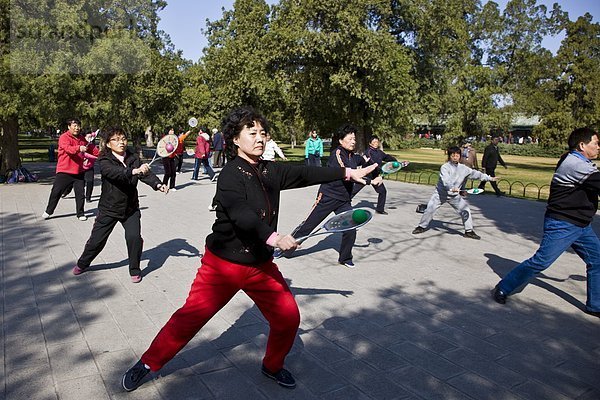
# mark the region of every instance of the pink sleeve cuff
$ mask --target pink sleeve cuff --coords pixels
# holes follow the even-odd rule
[[[351,179],[351,168],[347,168],[346,167],[345,176],[344,180],[346,181],[350,181]]]
[[[279,234],[277,232],[273,232],[269,237],[266,242],[266,244],[272,247],[275,247],[276,238],[277,238]]]

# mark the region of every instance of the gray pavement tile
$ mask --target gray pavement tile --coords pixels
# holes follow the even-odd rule
[[[349,399],[358,400],[368,400],[372,398],[368,396],[362,393],[357,389],[350,386],[346,386],[339,389],[324,394],[320,396],[321,399],[326,400],[345,400]]]
[[[165,399],[209,399],[213,398],[218,399],[250,398],[259,399],[265,399],[265,397],[251,385],[244,375],[234,368],[228,368],[228,369],[207,373],[194,377],[184,377],[179,374],[160,379],[159,390]]]
[[[419,347],[411,343],[405,342],[390,347],[390,350],[407,360],[412,365],[419,367],[430,374],[442,380],[446,380],[464,372],[463,368],[437,354],[425,349]]]
[[[400,384],[394,377],[395,373],[384,373],[371,367],[360,360],[352,359],[333,364],[331,368],[347,381],[367,395],[377,399],[394,399],[406,397],[410,394],[398,384]]]
[[[92,375],[70,380],[59,382],[57,388],[58,395],[61,400],[73,400],[92,399],[94,400],[111,399],[105,388],[101,375]]]
[[[493,382],[478,375],[468,372],[450,379],[447,382],[462,392],[474,398],[474,399],[483,400],[489,399],[490,400],[519,400],[518,396],[506,389],[499,386]]]
[[[489,341],[480,339],[468,333],[453,327],[448,328],[438,332],[436,334],[457,345],[471,350],[490,358],[495,359],[506,355],[508,351],[495,345]]]
[[[327,366],[336,362],[352,358],[352,353],[345,350],[336,343],[329,340],[314,331],[305,334],[301,334],[300,337],[304,344],[304,350],[316,357]]]
[[[5,351],[4,357],[4,362],[9,378],[14,369],[19,369],[29,367],[40,367],[49,368],[48,352],[42,335],[31,335],[27,334],[25,335],[13,335],[4,337]]]
[[[520,384],[524,383],[526,379],[523,375],[502,366],[492,360],[481,356],[473,352],[463,348],[458,348],[444,353],[443,357],[459,365],[466,370],[469,370],[507,389],[509,389]]]
[[[123,334],[118,325],[113,321],[109,322],[103,322],[91,324],[86,324],[83,329],[86,341],[92,353],[96,355],[108,352],[112,352],[122,350],[129,349],[129,344]]]
[[[418,367],[411,366],[409,367],[394,371],[390,375],[390,379],[393,379],[397,384],[401,385],[407,390],[425,399],[432,400],[445,400],[452,399],[456,400],[469,399],[473,398],[455,388],[444,381],[437,378]]]
[[[578,398],[578,396],[574,397],[566,396],[549,386],[543,383],[529,380],[516,388],[512,389],[521,397],[525,399],[535,400],[540,399],[548,399],[565,400],[569,399]]]
[[[402,357],[392,351],[380,346],[361,335],[356,335],[341,339],[335,342],[336,344],[345,349],[356,358],[368,364],[374,368],[383,371],[387,371],[400,368],[409,365],[405,358]]]
[[[5,400],[21,400],[25,399],[32,400],[43,400],[58,399],[49,365],[45,364],[22,368],[10,368],[9,372],[6,377]]]
[[[501,365],[525,376],[529,379],[519,390],[515,389],[516,393],[532,393],[531,398],[535,398],[537,394],[547,391],[560,393],[567,397],[576,398],[591,389],[590,385],[579,379],[566,375],[554,366],[545,364],[545,358],[543,354],[539,354],[534,358],[523,358],[520,353],[515,353],[496,361]],[[544,382],[544,385],[536,389],[536,382]],[[539,398],[548,398],[546,396],[536,397]]]
[[[348,382],[341,377],[328,367],[329,363],[323,363],[323,360],[309,354],[303,354],[298,357],[294,357],[293,361],[287,367],[294,376],[299,386],[308,390],[312,393],[321,397],[323,394],[338,390],[348,385]]]
[[[98,373],[98,369],[92,354],[86,341],[81,341],[57,344],[47,346],[52,373],[58,382],[93,375]]]

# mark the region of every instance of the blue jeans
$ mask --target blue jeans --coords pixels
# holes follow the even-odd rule
[[[208,158],[201,159],[197,158],[196,157],[195,162],[194,169],[192,177],[192,180],[197,180],[198,178],[199,172],[199,168],[201,165],[204,167],[205,173],[207,173],[211,179],[213,178],[215,174],[214,170],[210,166]]]
[[[586,264],[587,272],[587,293],[586,310],[594,312],[600,312],[600,241],[590,225],[582,228],[571,223],[546,217],[544,221],[544,232],[542,241],[538,250],[532,257],[524,261],[507,274],[499,283],[500,290],[509,294],[522,285],[527,283],[533,276],[548,268],[564,251],[571,247]]]

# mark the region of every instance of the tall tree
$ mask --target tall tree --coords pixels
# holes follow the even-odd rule
[[[291,108],[308,127],[316,127],[325,133],[331,133],[342,123],[352,123],[360,127],[359,144],[365,146],[367,136],[374,132],[391,142],[410,126],[415,85],[410,73],[412,66],[411,60],[407,52],[389,33],[388,21],[392,11],[388,1],[367,0],[353,1],[298,1],[284,0],[276,7],[270,33],[272,47],[271,63],[289,96],[300,104],[297,109]]]

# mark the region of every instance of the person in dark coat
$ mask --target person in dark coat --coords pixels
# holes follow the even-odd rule
[[[212,232],[206,239],[206,248],[198,271],[184,305],[174,313],[152,342],[139,361],[124,374],[121,384],[126,391],[133,391],[144,382],[144,377],[152,371],[158,371],[182,349],[211,318],[241,290],[251,298],[269,323],[269,334],[260,372],[287,388],[293,388],[297,385],[292,375],[284,366],[285,359],[294,342],[300,320],[299,311],[293,295],[273,259],[274,246],[286,250],[298,247],[294,237],[277,232],[280,194],[281,190],[297,188],[325,182],[351,180],[359,181],[374,168],[355,170],[340,167],[324,168],[304,166],[261,160],[268,129],[267,120],[251,108],[244,107],[232,111],[224,120],[222,129],[228,161],[219,177],[214,201],[217,206]]]
[[[138,179],[150,186],[155,190],[168,193],[169,189],[151,172],[148,164],[142,164],[138,156],[127,149],[127,140],[125,132],[120,128],[112,128],[103,139],[103,149],[98,159],[102,180],[102,188],[98,208],[99,213],[95,221],[90,237],[87,242],[83,252],[72,271],[74,275],[79,275],[86,271],[92,262],[105,246],[109,236],[118,221],[124,227],[129,261],[129,272],[133,283],[138,283],[142,280],[140,266],[143,240],[141,236],[141,218],[137,188]]]
[[[482,167],[484,170],[483,172],[492,177],[495,177],[495,170],[499,162],[505,169],[507,166],[500,154],[498,149],[499,137],[494,137],[489,145],[485,148],[482,160]],[[500,191],[496,181],[490,181],[491,184],[497,196],[501,196],[505,194],[504,192]],[[483,190],[485,187],[486,181],[481,181],[478,188]]]
[[[375,179],[379,174],[379,170],[386,162],[397,161],[397,159],[380,149],[380,139],[376,136],[372,136],[367,149],[364,154],[372,163],[378,164],[379,168],[374,171],[371,175],[371,179]],[[384,215],[388,214],[385,210],[387,191],[383,182],[376,184],[371,181],[371,185],[378,194],[378,197],[376,209],[376,213]],[[365,187],[365,185],[355,184],[353,189],[352,196],[353,197],[361,190]]]

